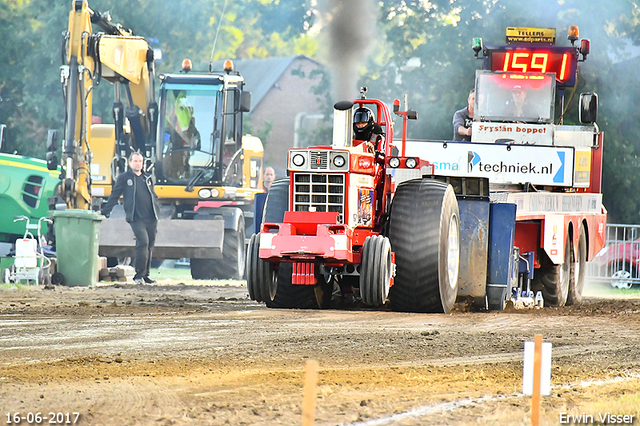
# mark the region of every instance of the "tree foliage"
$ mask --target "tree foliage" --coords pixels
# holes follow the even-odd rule
[[[355,29],[371,37],[372,45],[366,61],[358,65],[359,85],[368,86],[370,96],[388,101],[408,95],[409,107],[418,111],[419,120],[410,124],[410,136],[416,138],[449,139],[452,133],[451,120],[454,111],[465,105],[468,91],[473,87],[475,72],[482,65],[471,50],[472,37],[482,37],[485,43],[501,44],[506,26],[548,27],[557,29],[557,45],[569,45],[564,35],[570,25],[579,25],[582,36],[592,40],[592,52],[581,66],[576,96],[580,91],[597,91],[600,96],[599,126],[606,132],[603,186],[610,221],[631,223],[640,221],[640,200],[633,196],[638,172],[640,149],[636,136],[639,125],[634,113],[634,103],[640,96],[640,87],[634,79],[638,61],[632,62],[632,48],[640,44],[640,8],[629,0],[611,0],[604,6],[600,0],[545,0],[535,3],[511,0],[357,0],[375,10],[373,22],[365,21],[362,14],[349,21]],[[184,57],[191,57],[195,67],[205,68],[210,59],[240,58],[245,59],[306,54],[332,67],[327,31],[331,19],[322,8],[334,0],[250,0],[241,2],[226,0],[140,0],[125,2],[114,0],[90,0],[89,7],[100,12],[109,11],[114,21],[149,39],[164,53],[157,72],[176,71]],[[0,53],[0,122],[8,125],[8,150],[43,157],[46,131],[51,128],[61,129],[64,118],[59,72],[61,62],[62,32],[66,29],[71,2],[44,0],[0,0],[0,35],[4,41]],[[112,89],[104,82],[95,91],[95,112],[110,123]],[[329,111],[333,101],[327,83],[314,89]],[[568,122],[575,121],[575,102],[566,116]],[[338,46],[351,40],[337,40]]]

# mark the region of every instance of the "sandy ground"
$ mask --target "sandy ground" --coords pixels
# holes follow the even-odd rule
[[[20,424],[35,424],[28,414],[42,413],[42,424],[146,425],[301,425],[304,372],[308,360],[317,360],[320,366],[315,413],[315,425],[530,425],[531,398],[522,394],[523,343],[539,333],[553,345],[551,395],[542,398],[541,425],[576,424],[607,424],[598,416],[615,415],[616,424],[640,424],[640,298],[587,298],[582,306],[506,312],[467,312],[460,307],[448,315],[407,314],[380,310],[272,310],[249,300],[244,282],[188,282],[177,284],[175,280],[151,286],[104,284],[93,287],[56,287],[51,291],[38,286],[0,290],[0,422],[12,425],[15,413],[24,418]],[[585,416],[583,422],[567,416]]]

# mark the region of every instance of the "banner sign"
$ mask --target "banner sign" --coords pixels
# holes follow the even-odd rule
[[[530,183],[536,185],[561,186],[573,186],[574,148],[570,147],[543,146],[533,145],[514,145],[433,141],[413,141],[407,140],[406,155],[423,158],[433,165],[433,175],[464,177],[487,177],[491,183],[516,184]]]
[[[548,213],[586,213],[599,214],[602,210],[602,194],[596,193],[562,193],[540,192],[528,192],[526,193],[511,193],[507,194],[506,202],[516,204],[517,208],[517,214]]]
[[[547,43],[552,45],[555,44],[556,34],[556,28],[540,28],[518,27],[507,27],[506,32],[506,42],[510,44],[513,43]]]
[[[539,145],[552,145],[553,137],[553,124],[547,124],[506,123],[491,122],[473,122],[472,129],[472,142],[501,143],[505,143]]]

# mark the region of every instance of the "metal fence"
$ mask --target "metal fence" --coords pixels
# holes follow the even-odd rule
[[[640,225],[607,224],[606,231],[606,243],[605,247],[587,266],[587,280],[590,282],[595,282],[610,283],[613,287],[624,288],[629,288],[633,285],[636,286],[640,285]]]

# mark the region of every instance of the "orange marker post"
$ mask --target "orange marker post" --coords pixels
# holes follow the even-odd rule
[[[304,385],[303,396],[302,419],[302,426],[313,426],[315,415],[315,409],[317,393],[317,382],[319,366],[318,362],[314,360],[308,360],[306,366],[305,381]]]
[[[533,376],[532,408],[531,417],[532,426],[538,426],[539,422],[541,392],[541,374],[542,350],[543,336],[537,333],[534,337],[534,353]]]

